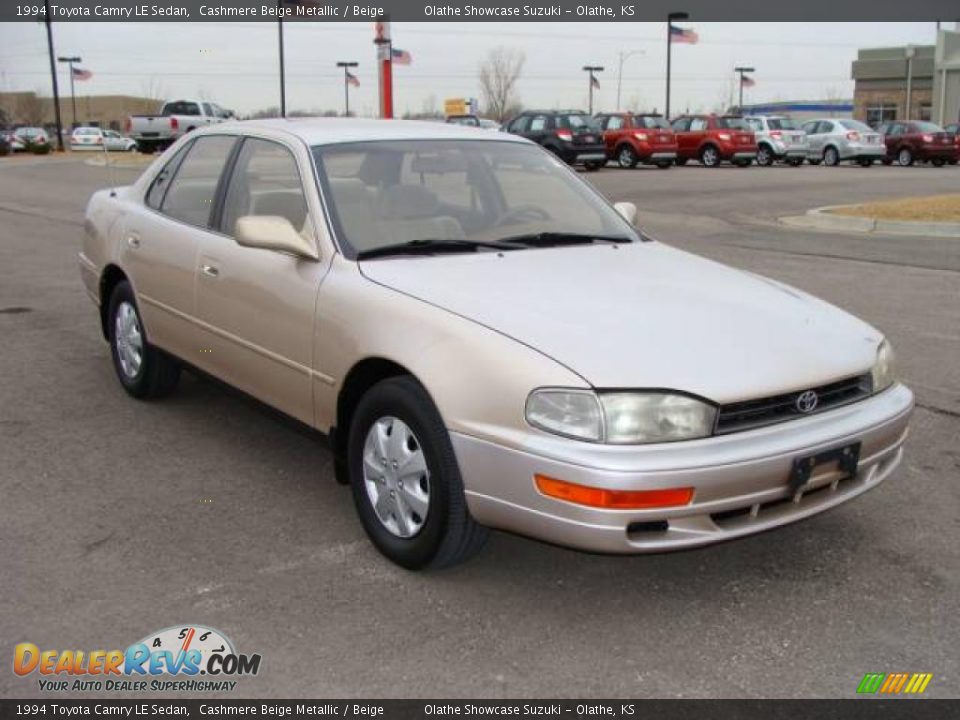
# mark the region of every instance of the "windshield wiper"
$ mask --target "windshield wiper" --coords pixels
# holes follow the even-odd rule
[[[627,237],[557,232],[541,232],[524,235],[519,235],[502,239],[500,242],[528,247],[547,247],[589,244],[600,242],[617,244],[630,243],[634,241]]]
[[[500,242],[467,240],[463,239],[419,239],[406,242],[388,245],[358,252],[356,258],[360,260],[397,255],[407,255],[428,254],[474,252],[482,248],[500,250],[518,250],[517,246]]]

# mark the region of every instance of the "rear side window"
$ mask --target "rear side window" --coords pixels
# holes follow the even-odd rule
[[[162,115],[166,116],[175,115],[200,115],[200,109],[198,104],[193,102],[176,101],[166,104],[163,108]]]
[[[673,122],[673,126],[674,131],[681,132],[686,131],[690,129],[691,122],[691,118],[679,118]]]
[[[707,129],[708,125],[706,118],[695,118],[691,119],[689,127],[690,131],[703,131]]]
[[[619,116],[610,116],[607,120],[605,128],[608,130],[618,130],[623,128],[624,124],[624,119]]]
[[[509,131],[515,133],[525,132],[530,120],[530,116],[520,116],[511,122],[508,128]]]
[[[546,128],[547,122],[547,118],[544,116],[535,116],[531,121],[529,127],[529,132],[535,132],[542,131]]]
[[[307,205],[301,180],[295,159],[289,150],[281,144],[261,139],[247,139],[239,152],[224,201],[221,228],[226,234],[234,235],[236,222],[240,217],[252,215],[285,217],[297,231],[303,231],[307,218]]]
[[[157,175],[153,181],[149,189],[145,198],[145,203],[150,207],[156,210],[159,210],[171,178],[175,175],[176,171],[191,146],[187,144],[176,153]]]
[[[669,129],[670,125],[661,117],[651,116],[643,116],[641,117],[635,117],[634,120],[635,126],[647,129]]]
[[[173,218],[195,226],[205,227],[209,225],[211,211],[219,180],[228,157],[236,139],[231,136],[205,136],[196,139],[193,143],[179,167],[163,199],[160,211]]]

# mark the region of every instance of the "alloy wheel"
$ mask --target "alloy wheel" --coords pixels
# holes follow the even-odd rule
[[[619,166],[622,168],[627,169],[635,167],[636,163],[636,159],[633,150],[628,146],[624,146],[620,151],[617,158]]]

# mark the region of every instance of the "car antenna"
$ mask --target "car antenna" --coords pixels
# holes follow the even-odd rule
[[[101,129],[102,146],[104,155],[105,165],[106,165],[110,188],[109,197],[116,197],[116,185],[107,147],[106,136]]]

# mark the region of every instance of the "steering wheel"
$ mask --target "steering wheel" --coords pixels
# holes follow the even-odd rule
[[[519,223],[532,220],[552,220],[552,216],[547,211],[536,205],[527,204],[517,206],[511,209],[499,218],[496,225],[501,226]]]

